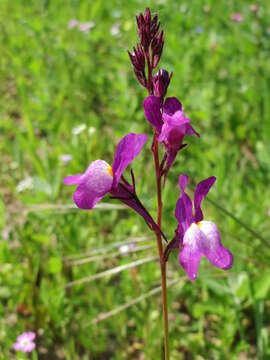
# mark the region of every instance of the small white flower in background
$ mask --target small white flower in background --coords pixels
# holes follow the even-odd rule
[[[120,23],[116,22],[118,23],[116,23],[111,27],[110,31],[111,35],[117,37],[119,35],[120,31]]]
[[[33,179],[32,177],[28,177],[24,179],[25,180],[20,181],[16,187],[17,192],[21,192],[28,189],[32,189],[34,185],[33,183]]]
[[[84,132],[86,128],[86,124],[82,123],[84,124],[81,124],[77,126],[72,129],[72,134],[76,136],[83,132],[83,130]]]
[[[129,253],[130,252],[134,251],[136,248],[136,243],[132,243],[124,245],[123,245],[119,247],[119,252],[124,255]]]
[[[64,154],[60,156],[60,160],[65,164],[69,163],[72,159],[72,155],[70,154]]]
[[[68,24],[68,28],[71,29],[72,29],[78,26],[79,22],[75,19],[71,19]]]
[[[91,126],[91,127],[88,128],[88,133],[89,135],[93,135],[96,131],[96,128]]]
[[[95,27],[95,22],[91,21],[88,22],[80,23],[79,28],[80,31],[85,33],[86,32],[87,32]]]

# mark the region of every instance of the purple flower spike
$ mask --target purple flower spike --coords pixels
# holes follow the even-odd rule
[[[35,336],[36,336],[34,332],[24,332],[24,333],[17,337],[16,342],[13,346],[13,349],[16,351],[22,351],[26,353],[32,352],[35,348],[35,346],[36,346],[34,342]]]
[[[233,256],[229,250],[222,245],[218,228],[213,222],[202,220],[203,216],[200,205],[202,201],[213,185],[216,179],[214,176],[208,178],[200,182],[195,188],[194,201],[195,215],[193,216],[191,200],[185,191],[188,181],[188,176],[182,174],[179,178],[179,184],[181,191],[180,196],[176,205],[175,214],[178,224],[175,237],[168,245],[165,252],[167,257],[170,251],[177,247],[180,248],[179,261],[192,282],[196,279],[199,265],[201,257],[204,256],[215,266],[221,269],[226,270],[231,268],[233,263]]]

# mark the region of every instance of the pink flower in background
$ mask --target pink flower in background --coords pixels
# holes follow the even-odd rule
[[[242,14],[237,12],[238,13],[233,13],[231,16],[231,20],[235,21],[236,22],[241,22],[245,19],[244,18]]]
[[[86,33],[87,32],[93,28],[95,27],[95,23],[92,21],[88,21],[90,22],[85,22],[80,24],[79,26],[79,30],[82,32]]]
[[[72,29],[78,26],[79,23],[78,20],[74,19],[71,19],[68,24],[68,28],[71,29]]]
[[[22,351],[26,353],[31,352],[35,349],[36,345],[35,346],[34,340],[36,336],[34,332],[24,332],[24,333],[17,337],[16,342],[13,346],[13,349],[16,351]]]
[[[63,163],[65,165],[71,161],[72,159],[72,155],[70,154],[62,154],[60,157],[60,159]]]
[[[250,10],[255,13],[259,10],[259,6],[256,4],[251,4],[250,6]]]

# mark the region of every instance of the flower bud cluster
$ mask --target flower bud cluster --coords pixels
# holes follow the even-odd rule
[[[148,75],[156,68],[159,63],[162,53],[165,37],[164,31],[160,29],[160,23],[157,15],[152,16],[149,8],[147,8],[144,13],[140,13],[136,18],[137,22],[137,28],[140,42],[133,48],[133,52],[128,52],[131,61],[133,65],[134,72],[138,80],[143,87],[153,90],[157,96],[164,97],[172,75],[172,72],[170,76],[166,70],[160,70],[154,78],[149,81],[149,75],[147,82],[146,72],[145,68],[147,63],[148,69]]]

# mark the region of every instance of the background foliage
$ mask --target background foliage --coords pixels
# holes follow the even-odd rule
[[[2,0],[0,4],[0,154],[1,158],[0,235],[0,359],[27,358],[13,353],[12,345],[19,334],[25,330],[33,330],[38,334],[37,351],[31,356],[41,359],[159,359],[161,351],[161,305],[158,293],[102,321],[92,324],[98,316],[142,295],[159,285],[159,268],[155,260],[118,274],[67,288],[69,282],[121,265],[156,255],[155,243],[143,221],[127,210],[101,207],[91,212],[77,211],[69,206],[72,202],[72,191],[62,185],[62,176],[82,171],[96,157],[112,161],[114,147],[126,132],[152,132],[143,116],[142,101],[146,94],[136,83],[127,54],[137,39],[134,16],[148,5],[159,14],[166,36],[162,66],[175,73],[168,93],[179,97],[196,130],[201,133],[201,140],[188,138],[189,147],[179,155],[176,165],[169,176],[164,194],[164,229],[170,239],[175,230],[174,207],[178,191],[177,180],[180,172],[188,173],[196,182],[213,174],[219,179],[204,206],[205,213],[219,225],[224,243],[236,255],[233,269],[227,273],[211,268],[206,261],[202,261],[197,281],[192,285],[177,262],[177,254],[172,255],[168,278],[175,283],[169,290],[170,342],[172,359],[270,359],[269,328],[270,253],[269,248],[270,113],[270,9],[267,0],[258,1],[258,13],[252,11],[250,1],[178,1],[174,0],[142,1]],[[150,139],[146,150],[134,163],[138,189],[144,203],[155,213],[155,199]],[[134,241],[134,237],[140,237],[136,252],[118,256],[119,246],[108,248],[113,243]],[[72,265],[66,258],[79,254],[85,258],[101,248],[99,256],[83,265]],[[70,29],[68,25],[72,18],[82,23],[91,21],[89,30],[84,32],[77,27]],[[238,23],[231,20],[232,12],[240,11],[245,19]],[[62,154],[72,154],[72,161],[65,165],[61,159]]]

